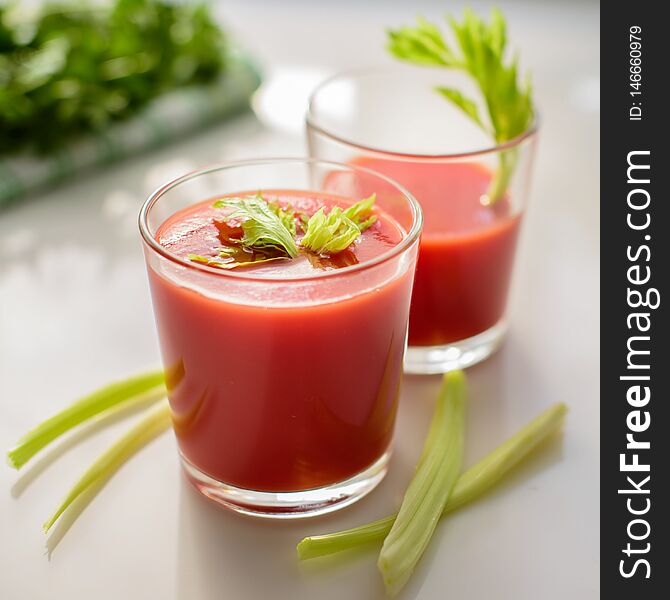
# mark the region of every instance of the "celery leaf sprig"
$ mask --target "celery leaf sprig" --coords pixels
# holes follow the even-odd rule
[[[345,209],[336,206],[331,208],[327,214],[323,206],[308,220],[305,226],[305,234],[301,241],[301,246],[317,254],[333,254],[342,252],[358,239],[363,231],[371,226],[376,220],[376,216],[372,214],[372,209],[376,199],[375,194]]]
[[[376,199],[376,194],[373,193],[371,196],[356,203],[343,211],[344,215],[353,221],[357,226],[361,232],[365,231],[377,221],[377,217],[373,212]]]
[[[298,248],[293,237],[295,230],[295,224],[292,229],[286,224],[290,216],[285,211],[272,207],[259,193],[254,196],[234,198],[226,198],[219,200],[213,205],[217,208],[228,208],[232,211],[225,217],[229,220],[240,220],[244,236],[239,240],[239,244],[244,247],[256,250],[275,251],[291,258],[296,258],[299,254]]]
[[[374,194],[346,208],[333,206],[328,209],[322,207],[309,217],[303,213],[297,214],[290,205],[284,206],[274,201],[268,201],[259,193],[254,196],[225,198],[215,201],[214,208],[229,209],[224,221],[216,222],[223,245],[216,257],[193,254],[186,256],[190,261],[222,269],[233,269],[272,261],[296,258],[303,252],[326,256],[338,254],[346,250],[370,227],[378,220],[374,210],[376,198]],[[298,236],[298,218],[303,237]]]
[[[450,16],[448,20],[456,43],[457,51],[448,43],[438,27],[422,18],[418,18],[416,26],[408,26],[388,31],[388,49],[392,55],[403,61],[417,65],[441,67],[462,71],[471,77],[478,86],[488,114],[486,119],[480,115],[477,102],[456,89],[437,85],[436,91],[460,109],[499,144],[510,141],[529,129],[534,121],[534,110],[530,78],[520,82],[518,72],[518,56],[506,59],[507,36],[505,19],[501,12],[493,8],[489,24],[469,9],[465,9],[462,23]],[[517,161],[517,153],[514,149],[500,152],[500,166],[491,183],[485,201],[490,204],[500,199],[506,192]]]
[[[283,207],[277,202],[270,201],[268,205],[270,209],[279,219],[292,236],[295,236],[297,231],[296,222],[296,213],[290,205]]]

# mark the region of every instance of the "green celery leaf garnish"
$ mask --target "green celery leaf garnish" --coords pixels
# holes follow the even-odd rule
[[[307,224],[309,221],[309,215],[303,212],[299,212],[298,215],[300,226],[303,232],[306,230]]]
[[[295,213],[290,205],[283,207],[278,202],[269,202],[268,204],[270,208],[294,237],[296,233],[296,217]]]
[[[360,235],[360,230],[355,222],[345,215],[340,207],[333,207],[327,215],[323,207],[311,216],[306,227],[305,235],[300,242],[303,247],[317,254],[329,254],[341,252],[350,246]]]
[[[227,220],[239,220],[244,233],[243,237],[238,241],[240,245],[254,250],[273,251],[279,252],[291,258],[296,258],[299,254],[298,248],[293,238],[295,230],[295,222],[293,222],[293,233],[287,224],[288,218],[288,213],[280,209],[274,209],[259,195],[237,198],[225,198],[214,203],[214,207],[233,209],[226,217]]]
[[[223,247],[219,251],[219,257],[211,257],[194,254],[187,255],[189,260],[217,268],[230,269],[249,266],[271,261],[298,257],[299,249],[294,238],[297,232],[297,220],[300,219],[300,227],[305,235],[300,241],[301,247],[323,257],[341,253],[360,237],[361,233],[375,223],[377,218],[373,211],[376,198],[375,194],[344,209],[336,206],[327,211],[323,207],[310,217],[301,212],[297,214],[290,205],[285,206],[273,201],[267,202],[259,192],[256,196],[224,198],[215,202],[213,207],[230,209],[223,221],[215,221]]]
[[[360,201],[344,210],[338,206],[332,207],[327,215],[323,207],[311,216],[304,227],[305,235],[300,242],[303,247],[317,254],[323,254],[327,255],[339,253],[345,250],[360,237],[361,233],[375,222],[377,218],[372,212],[375,201],[375,194],[368,198]]]
[[[487,23],[470,10],[465,9],[462,23],[451,17],[449,22],[460,52],[454,52],[444,38],[439,28],[419,17],[416,27],[403,27],[397,30],[388,32],[388,49],[398,59],[417,65],[436,66],[463,71],[475,81],[479,89],[488,113],[488,124],[480,117],[476,102],[455,89],[437,86],[436,91],[459,108],[472,120],[500,144],[513,139],[528,130],[534,119],[534,111],[531,85],[528,77],[523,83],[519,82],[517,57],[506,60],[506,23],[501,12],[494,8],[491,14],[491,21]],[[500,165],[490,185],[485,201],[490,204],[498,200],[505,194],[517,162],[517,152],[515,148],[500,153]]]
[[[373,194],[369,197],[360,201],[343,211],[343,214],[354,222],[362,233],[364,231],[377,221],[377,216],[373,214],[373,208],[376,201],[376,194]]]

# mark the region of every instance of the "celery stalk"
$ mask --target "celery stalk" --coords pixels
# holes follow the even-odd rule
[[[395,596],[409,579],[430,540],[447,501],[457,480],[462,465],[465,409],[465,374],[461,371],[453,371],[445,374],[423,453],[411,482],[408,487],[396,519],[382,547],[378,562],[378,566],[389,594]]]
[[[102,484],[107,480],[138,450],[169,427],[171,423],[171,415],[168,402],[164,400],[151,408],[145,414],[134,426],[103,453],[87,470],[74,485],[56,510],[43,526],[44,531],[47,532],[68,507],[83,493],[94,484]]]
[[[499,164],[498,169],[494,172],[486,194],[483,198],[484,204],[491,205],[501,199],[506,193],[515,170],[518,157],[518,148],[506,150],[501,152],[498,160]]]
[[[76,401],[68,407],[38,425],[22,437],[13,448],[7,452],[7,458],[10,465],[14,468],[19,469],[38,452],[57,438],[86,420],[108,409],[156,388],[164,388],[164,376],[162,371],[153,371],[107,385]]]
[[[550,407],[460,476],[444,509],[443,516],[477,498],[499,481],[503,476],[526,457],[544,440],[559,428],[567,411],[566,404],[560,403]],[[303,560],[319,557],[351,549],[367,543],[380,542],[388,535],[397,515],[392,515],[367,524],[340,532],[304,538],[297,546],[299,558]]]

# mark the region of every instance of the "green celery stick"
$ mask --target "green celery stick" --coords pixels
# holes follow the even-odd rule
[[[68,507],[83,493],[92,485],[104,483],[137,451],[171,425],[171,415],[168,401],[164,400],[151,408],[145,414],[134,426],[103,453],[87,470],[74,485],[56,510],[43,526],[44,531],[47,532]]]
[[[164,376],[162,371],[152,371],[107,385],[76,401],[68,407],[38,425],[22,437],[13,448],[6,453],[9,465],[18,470],[38,452],[57,438],[78,425],[96,415],[112,407],[134,398],[155,388],[164,388]]]
[[[559,428],[567,411],[567,406],[561,402],[549,408],[460,476],[444,509],[443,516],[474,500],[487,491],[515,466],[527,456],[543,441]],[[299,558],[303,560],[319,557],[351,549],[364,544],[383,541],[391,529],[397,515],[392,515],[368,524],[340,532],[304,538],[297,546]]]
[[[465,375],[462,371],[453,371],[445,374],[423,453],[406,493],[395,521],[382,547],[378,562],[378,566],[389,594],[395,596],[409,579],[428,544],[460,473],[463,455],[464,426],[466,394]]]

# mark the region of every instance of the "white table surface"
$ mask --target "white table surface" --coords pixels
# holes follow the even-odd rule
[[[598,597],[599,531],[598,237],[599,30],[597,4],[556,5],[504,3],[513,39],[532,70],[543,123],[531,203],[524,227],[511,304],[511,329],[506,343],[496,356],[471,370],[466,462],[471,464],[549,404],[565,400],[571,407],[566,430],[486,497],[443,522],[402,598],[437,599],[579,600]],[[232,158],[303,154],[305,150],[300,124],[301,94],[321,75],[359,64],[384,64],[383,27],[408,22],[417,10],[432,18],[455,6],[444,3],[350,2],[234,1],[221,5],[230,26],[266,64],[273,115],[264,115],[264,125],[249,115],[162,150],[95,173],[0,213],[0,448],[8,448],[25,430],[79,395],[107,381],[158,363],[157,345],[136,224],[136,212],[147,193],[164,180],[199,165]],[[395,450],[388,477],[370,497],[338,514],[301,522],[277,523],[238,517],[200,498],[181,476],[172,433],[165,434],[132,459],[93,500],[47,560],[40,525],[78,474],[127,424],[118,424],[66,450],[47,470],[28,467],[22,477],[4,467],[0,469],[0,597],[7,600],[84,599],[359,599],[384,597],[374,551],[343,559],[298,564],[293,546],[303,535],[341,529],[380,517],[395,509],[420,451],[439,377],[408,377],[403,384]]]

